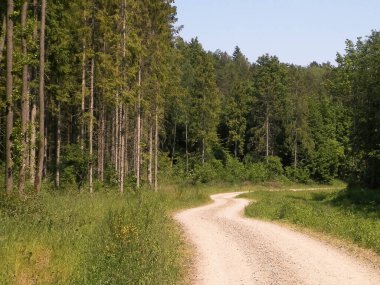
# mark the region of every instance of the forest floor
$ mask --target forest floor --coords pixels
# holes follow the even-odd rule
[[[322,240],[278,224],[243,217],[242,212],[251,201],[235,197],[241,193],[228,193],[210,196],[215,203],[204,206],[183,211],[175,215],[176,219],[182,226],[194,251],[193,269],[190,283],[195,284],[318,284],[380,284],[380,272],[377,265],[356,257],[347,251],[336,247]]]

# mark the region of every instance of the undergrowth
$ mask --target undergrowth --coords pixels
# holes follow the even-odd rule
[[[92,195],[81,193],[45,193],[38,197],[32,196],[24,201],[8,198],[4,196],[0,197],[0,284],[176,284],[181,278],[182,271],[181,262],[181,244],[178,231],[170,216],[171,210],[198,205],[208,201],[208,196],[201,191],[190,189],[169,188],[157,194],[147,190],[136,193],[126,193],[122,196],[116,192],[101,191]]]

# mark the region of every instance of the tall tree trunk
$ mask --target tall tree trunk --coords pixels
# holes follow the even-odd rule
[[[140,89],[141,85],[141,62],[140,65],[138,73],[138,85],[139,87],[137,105],[137,128],[136,133],[137,131],[136,144],[136,187],[139,188],[140,186],[140,161],[141,157],[140,156],[141,152],[140,148],[141,140],[141,93]]]
[[[297,168],[298,158],[298,137],[297,130],[295,134],[294,149],[294,167]]]
[[[158,116],[158,108],[156,105],[155,120],[155,149],[154,168],[154,189],[156,193],[158,190],[158,155],[159,139],[159,135]]]
[[[205,161],[205,138],[202,138],[202,165],[204,165]]]
[[[0,63],[2,62],[4,49],[5,45],[6,33],[6,16],[4,16],[3,19],[2,24],[2,28],[1,32],[2,32],[0,39]]]
[[[123,39],[122,45],[123,59],[122,73],[123,79],[123,96],[125,96],[127,76],[126,73],[126,35],[127,31],[126,27],[126,12],[127,0],[124,0],[122,7],[123,29],[122,33]],[[128,107],[126,104],[124,107],[124,116],[123,123],[124,127],[123,134],[123,144],[124,142],[123,156],[124,156],[122,161],[123,167],[123,184],[125,175],[128,173],[128,117]]]
[[[85,106],[86,86],[86,43],[85,39],[83,39],[82,64],[82,83],[81,89],[82,87],[81,94],[81,132],[80,143],[80,147],[82,151],[84,150],[85,130],[85,123],[84,119],[85,111]],[[85,20],[85,15],[84,18]]]
[[[93,193],[93,132],[94,102],[94,74],[95,60],[93,56],[91,59],[91,72],[90,77],[91,75],[91,79],[90,85],[91,83],[90,90],[90,113],[89,134],[89,154],[90,158],[89,169],[89,187],[90,193]]]
[[[115,151],[115,147],[116,141],[115,139],[116,135],[115,136],[116,129],[116,124],[115,126],[116,116],[114,112],[113,112],[111,116],[111,125],[110,132],[111,130],[110,139],[110,147],[111,161],[114,166],[115,166],[115,155],[116,157]]]
[[[151,188],[153,185],[152,169],[153,159],[153,129],[152,120],[150,117],[149,128],[149,153],[148,170],[148,181]]]
[[[32,100],[32,105],[30,117],[30,124],[31,128],[30,135],[30,156],[29,160],[30,182],[32,185],[35,181],[36,173],[36,124],[37,108],[35,100]]]
[[[36,131],[36,121],[37,111],[36,98],[31,99],[30,123],[30,142],[29,165],[29,169],[30,183],[33,184],[35,183],[36,173],[36,138],[37,140]],[[38,38],[38,24],[37,26],[38,13],[37,0],[33,0],[33,11],[34,16],[33,39],[36,42]],[[34,80],[37,76],[37,68],[33,66],[32,74]]]
[[[105,114],[104,105],[102,101],[101,106],[101,108],[99,124],[98,137],[98,176],[100,181],[103,182],[104,180],[104,156],[105,150],[104,152],[105,142]]]
[[[266,162],[268,162],[269,154],[269,115],[267,112],[266,117],[265,123],[266,133]]]
[[[126,117],[125,126],[125,175],[129,175],[129,164],[130,166],[129,159],[129,155],[128,157],[129,150],[128,146],[129,134],[129,119],[128,114],[129,114],[128,110],[128,106],[125,106],[125,119]]]
[[[13,162],[12,158],[13,138],[13,77],[12,73],[13,69],[13,22],[12,18],[14,10],[14,4],[13,0],[8,0],[7,5],[7,31],[6,35],[7,47],[7,54],[6,77],[6,118],[6,173],[5,180],[6,192],[10,195],[13,191]]]
[[[26,176],[26,172],[28,156],[28,134],[29,112],[29,86],[28,77],[29,75],[28,64],[24,64],[22,74],[22,82],[21,115],[21,124],[22,142],[21,161],[19,177],[19,191],[20,195],[24,194]],[[27,56],[27,42],[25,32],[27,18],[28,4],[28,0],[25,0],[22,6],[21,20],[22,32],[22,51],[24,59],[24,62],[26,62]]]
[[[44,145],[45,147],[44,156],[43,173],[42,177],[46,177],[47,173],[47,167],[51,151],[51,146],[49,146],[48,141],[48,133],[49,135],[48,129],[49,128],[45,127],[45,133],[44,131],[45,137]],[[51,136],[49,141],[52,141]]]
[[[234,145],[234,154],[235,160],[237,158],[238,152],[238,142],[239,141],[235,140]]]
[[[125,112],[122,104],[121,111],[121,131],[120,135],[121,139],[120,154],[121,158],[120,159],[120,192],[122,193],[124,192],[124,188],[125,168],[125,138],[124,134],[125,124]]]
[[[171,162],[172,168],[174,164],[175,150],[176,142],[176,138],[177,124],[175,120],[174,125],[173,134],[173,138],[172,153]]]
[[[115,120],[115,143],[114,147],[115,157],[115,168],[118,173],[119,167],[119,135],[120,131],[119,120],[119,105],[118,107],[119,102],[118,98],[119,96],[117,92],[116,95],[116,101]]]
[[[118,157],[119,155],[118,164],[119,182],[121,182],[121,173],[123,161],[122,156],[122,144],[123,136],[122,132],[123,126],[123,106],[120,99],[119,113],[119,117],[118,136]]]
[[[61,157],[61,105],[62,104],[58,103],[58,110],[57,129],[57,136],[56,155],[56,170],[55,183],[57,188],[61,187],[60,186],[60,177]]]
[[[186,172],[189,172],[189,160],[188,143],[188,124],[186,120],[185,129],[185,145],[186,151],[185,149],[186,153]]]
[[[35,189],[38,194],[41,190],[42,177],[44,160],[45,146],[45,133],[44,135],[45,127],[44,121],[45,119],[45,106],[44,102],[45,98],[45,83],[44,79],[45,73],[45,29],[46,7],[46,0],[42,0],[41,5],[41,17],[40,40],[40,47],[39,70],[39,143],[37,173],[35,181]]]

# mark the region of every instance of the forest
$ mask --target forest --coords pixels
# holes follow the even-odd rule
[[[72,1],[60,0],[7,0],[0,4],[1,31],[0,38],[0,164],[4,174],[4,190],[10,195],[45,190],[74,188],[83,191],[93,192],[105,186],[112,186],[121,192],[146,187],[158,191],[160,181],[186,181],[190,183],[204,183],[212,181],[240,182],[245,181],[258,182],[276,179],[284,179],[305,183],[312,182],[329,183],[338,178],[351,183],[376,188],[380,183],[380,33],[375,31],[355,41],[347,40],[345,54],[337,54],[336,64],[311,62],[307,67],[282,62],[274,55],[264,54],[251,63],[237,46],[232,55],[222,51],[206,52],[197,38],[186,43],[179,35],[180,27],[176,26],[176,9],[172,0],[109,0],[105,1],[91,0]]]

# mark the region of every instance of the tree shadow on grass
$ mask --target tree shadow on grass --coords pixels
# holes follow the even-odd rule
[[[336,197],[331,200],[330,204],[334,206],[340,207],[344,209],[360,213],[364,215],[376,218],[380,218],[380,189],[370,189],[359,186],[349,186],[344,190],[337,193]]]

